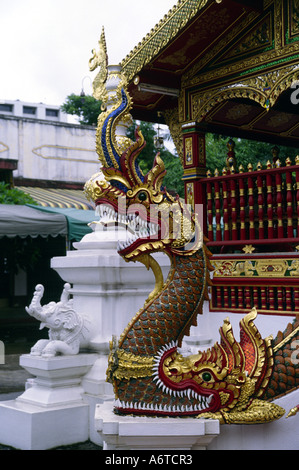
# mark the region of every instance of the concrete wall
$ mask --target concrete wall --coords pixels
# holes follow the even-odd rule
[[[1,111],[1,100],[0,102],[0,158],[9,159],[14,159],[18,161],[18,168],[14,173],[14,177],[20,177],[32,179],[85,183],[99,168],[98,158],[95,149],[95,128],[91,126],[83,126],[65,122],[65,117],[61,117],[46,119],[45,114],[46,109],[45,104],[41,110],[38,106],[35,117],[20,116],[22,107],[19,102],[17,109],[21,109],[12,113]],[[45,119],[39,119],[43,115]]]

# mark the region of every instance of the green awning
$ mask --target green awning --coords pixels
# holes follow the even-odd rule
[[[27,207],[26,205],[20,205],[0,204],[0,238],[7,237],[11,238],[16,237],[25,238],[29,236],[35,238],[39,236],[43,237],[54,236],[52,237],[62,236],[66,237],[68,233],[67,221],[64,214],[54,213],[41,213],[36,206]],[[81,211],[84,212],[92,212],[90,211]]]
[[[95,211],[89,210],[74,209],[70,208],[46,207],[32,205],[28,205],[28,206],[40,211],[45,212],[49,212],[64,215],[67,221],[68,233],[68,239],[71,241],[79,241],[87,234],[92,232],[92,229],[87,225],[95,220],[99,220],[99,217],[95,213]]]

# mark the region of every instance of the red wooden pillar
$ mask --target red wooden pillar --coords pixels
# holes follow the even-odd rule
[[[196,123],[191,123],[183,125],[183,165],[184,171],[183,176],[183,180],[185,184],[185,200],[196,212],[203,230],[204,235],[208,236],[207,221],[207,208],[208,204],[207,197],[207,190],[206,185],[200,183],[201,178],[206,177],[206,164],[205,141],[205,134],[198,131]]]
[[[278,238],[283,238],[284,235],[283,230],[283,218],[282,197],[282,178],[281,173],[277,173],[275,179],[277,196],[276,194],[277,208],[277,213],[278,233]],[[277,168],[278,166],[278,162],[280,161],[277,161]]]
[[[257,176],[258,202],[258,209],[259,229],[259,239],[264,239],[264,211],[263,206],[264,202],[263,197],[263,181],[262,177],[259,173]]]
[[[248,195],[249,215],[249,236],[250,240],[255,240],[255,232],[254,219],[255,215],[254,208],[254,181],[252,177],[248,177]]]
[[[273,218],[273,206],[272,185],[272,178],[271,174],[268,173],[266,176],[267,194],[267,209],[268,229],[268,238],[271,239],[274,237]]]
[[[294,236],[293,229],[293,202],[292,181],[292,172],[287,170],[286,175],[286,188],[287,194],[286,198],[287,204],[287,235],[290,239]],[[291,162],[289,158],[287,158],[286,161],[286,166],[290,166]]]
[[[246,237],[246,229],[245,220],[246,216],[245,201],[245,188],[244,181],[243,177],[239,179],[239,195],[240,215],[240,239],[245,241]],[[241,172],[241,168],[239,168],[240,173]]]

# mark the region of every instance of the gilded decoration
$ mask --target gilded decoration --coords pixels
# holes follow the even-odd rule
[[[237,259],[231,260],[213,260],[214,272],[214,278],[222,277],[247,277],[272,278],[299,277],[299,262],[297,258],[293,259],[260,259],[256,260],[252,259],[248,260]]]
[[[220,58],[220,63],[227,61],[233,58],[235,61],[238,56],[244,58],[245,55],[255,53],[268,47],[272,47],[272,17],[271,12],[257,24],[259,25],[254,25],[251,31],[242,38],[242,39]]]
[[[178,2],[137,46],[124,59],[121,63],[122,69],[129,81],[135,77],[141,69],[167,45],[171,39],[175,37],[182,28],[192,19],[194,15],[208,3],[208,0],[179,0]]]
[[[289,0],[288,3],[289,24],[289,32],[288,39],[291,40],[295,38],[295,37],[299,35],[299,0]],[[296,39],[299,40],[298,36]]]
[[[195,203],[194,198],[194,184],[191,182],[190,182],[186,184],[186,200],[187,204],[194,208]]]
[[[286,45],[284,38],[286,26],[283,21],[284,17],[283,3],[282,0],[277,0],[269,6],[273,11],[273,32],[263,33],[268,35],[269,43],[264,49],[257,54],[247,56],[243,54],[238,58],[225,64],[221,64],[222,59],[209,70],[207,65],[212,63],[213,58],[220,54],[221,51],[228,50],[229,45],[236,42],[236,38],[241,32],[246,30],[259,16],[256,12],[247,14],[243,21],[238,24],[225,38],[221,40],[190,70],[182,77],[182,85],[184,89],[198,85],[202,87],[206,83],[216,80],[221,81],[236,74],[243,75],[252,74],[255,70],[261,73],[265,69],[275,66],[280,68],[283,63],[289,61],[298,62],[299,52],[299,46],[295,40]],[[262,31],[256,31],[255,36],[259,36],[261,41],[262,35]],[[271,45],[273,36],[274,46]],[[293,28],[294,30],[295,20],[293,20]],[[270,13],[266,13],[267,18]],[[296,18],[295,13],[292,18]],[[266,40],[266,35],[263,39]]]
[[[183,166],[184,160],[183,140],[182,133],[182,128],[180,122],[179,114],[179,110],[175,108],[176,109],[167,110],[162,113],[164,117],[177,151]]]
[[[193,139],[192,137],[189,137],[185,138],[185,165],[189,165],[188,166],[193,164]]]
[[[262,424],[281,418],[286,411],[272,401],[299,387],[298,365],[291,364],[289,342],[299,338],[299,321],[295,318],[284,333],[278,332],[276,337],[262,337],[255,324],[257,312],[254,307],[240,322],[238,340],[227,317],[219,328],[220,340],[210,348],[191,355],[182,350],[183,339],[197,323],[203,310],[203,302],[209,300],[209,287],[214,288],[210,276],[212,257],[205,244],[197,215],[176,195],[170,194],[162,183],[166,172],[161,156],[157,154],[150,171],[144,175],[138,162],[146,143],[141,132],[137,130],[134,142],[123,142],[120,149],[117,140],[117,133],[123,119],[127,117],[132,105],[126,77],[121,75],[115,84],[113,105],[99,116],[96,138],[96,145],[102,167],[101,174],[94,176],[85,186],[86,193],[95,203],[103,224],[119,224],[126,229],[127,239],[118,241],[117,251],[125,262],[139,262],[153,271],[156,283],[153,291],[138,312],[132,312],[132,318],[120,336],[111,340],[107,374],[107,379],[113,386],[115,398],[114,413],[121,415],[168,417],[216,418],[222,424]],[[241,277],[253,279],[259,277],[299,277],[299,269],[296,257],[270,259],[250,258],[247,253],[246,258],[219,260],[213,277]],[[134,52],[127,60],[128,71],[135,74],[142,54],[154,54],[152,47],[159,39],[160,29],[166,31],[170,28],[168,38],[185,23],[179,21],[181,13],[190,20],[193,5],[195,11],[208,2],[181,0],[160,25],[137,48],[139,59],[134,63]],[[295,77],[293,69],[283,75],[276,85],[276,77],[269,75],[266,88],[265,76],[256,76],[252,83],[243,78],[238,86],[228,86],[221,90],[226,98],[242,96],[242,89],[258,94],[258,101],[262,104],[275,95],[275,90],[280,93],[290,77]],[[165,281],[160,265],[152,255],[159,251],[167,254],[171,262],[169,273]],[[214,94],[204,103],[199,100],[195,115],[200,118],[202,109],[214,99]],[[194,186],[188,180],[189,201],[192,202]],[[163,45],[162,41],[157,46],[156,54]],[[282,378],[280,372],[283,367],[286,372]],[[185,173],[201,169],[189,168]]]
[[[289,65],[278,69],[246,79],[240,80],[236,83],[222,87],[218,86],[212,89],[204,90],[191,95],[191,119],[201,121],[214,106],[222,101],[235,98],[246,98],[257,102],[267,110],[274,105],[276,101],[283,91],[287,90],[291,86],[293,82],[299,79],[299,65]],[[281,119],[287,119],[286,113],[282,113]],[[244,108],[239,112],[247,112]]]
[[[93,83],[93,94],[95,98],[105,103],[108,97],[106,88],[105,84],[107,79],[108,71],[108,62],[107,49],[104,28],[102,28],[102,32],[100,38],[98,42],[99,47],[98,51],[95,49],[92,50],[92,56],[89,61],[89,67],[90,71],[94,71],[98,68],[100,69]]]

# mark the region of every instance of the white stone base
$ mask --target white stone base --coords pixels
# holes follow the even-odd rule
[[[67,445],[85,441],[89,439],[89,404],[84,401],[84,389],[81,384],[82,378],[92,366],[98,357],[94,354],[81,354],[73,356],[59,356],[51,358],[34,357],[29,355],[21,356],[20,363],[25,369],[37,377],[31,379],[24,393],[14,400],[0,402],[0,443],[22,450],[44,450],[63,445]]]
[[[63,407],[60,406],[43,409],[37,406],[23,403],[16,400],[1,402],[0,409],[0,440],[1,444],[13,447],[22,450],[45,450],[64,445],[68,445],[88,440],[89,436],[88,422],[89,406],[83,402]]]
[[[95,425],[97,432],[101,435],[103,442],[103,450],[189,450],[205,450],[214,438],[219,435],[220,429],[218,420],[211,420],[192,418],[156,418],[125,416],[119,416],[113,413],[113,407],[111,402],[97,405],[95,415]]]

